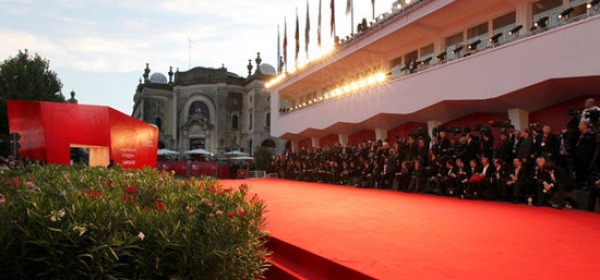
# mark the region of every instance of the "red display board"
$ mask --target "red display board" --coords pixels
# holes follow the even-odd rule
[[[158,135],[158,129],[109,107],[103,106],[81,105],[64,103],[23,101],[7,100],[10,133],[20,133],[19,143],[21,147],[18,153],[23,157],[38,159],[50,163],[70,165],[70,147],[84,147],[100,151],[94,160],[108,163],[108,159],[113,159],[115,164],[121,164],[125,169],[132,168],[156,167],[156,159]]]

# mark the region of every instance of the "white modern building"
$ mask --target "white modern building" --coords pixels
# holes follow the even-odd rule
[[[363,140],[388,139],[421,125],[431,129],[441,124],[471,124],[472,120],[509,119],[518,130],[533,122],[540,122],[552,125],[557,132],[569,119],[568,108],[582,108],[584,99],[600,94],[600,14],[597,1],[583,0],[422,0],[418,1],[401,1],[388,12],[369,23],[365,31],[342,39],[332,52],[302,67],[276,77],[267,83],[271,96],[271,135],[291,141],[292,147],[355,143]]]

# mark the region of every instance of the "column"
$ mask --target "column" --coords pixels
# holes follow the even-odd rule
[[[528,32],[531,28],[532,24],[532,4],[528,2],[520,2],[516,7],[516,25],[522,25],[523,27],[521,31],[519,32],[524,33]]]
[[[311,137],[312,145],[312,147],[320,147],[319,142],[319,138],[315,137]]]
[[[383,141],[387,141],[388,139],[387,140],[388,133],[387,129],[379,128],[375,128],[375,138],[378,142],[379,140]]]
[[[295,141],[290,140],[292,152],[298,152],[298,142],[297,140]]]
[[[528,128],[529,120],[529,112],[526,111],[522,109],[517,108],[508,110],[508,116],[510,120],[512,125],[514,125],[516,130],[521,130],[527,128]]]
[[[443,124],[442,122],[435,120],[429,120],[431,121],[427,121],[427,130],[429,135],[431,136],[432,134],[433,129]]]
[[[349,141],[349,135],[347,134],[338,134],[338,142],[343,146],[347,145]]]

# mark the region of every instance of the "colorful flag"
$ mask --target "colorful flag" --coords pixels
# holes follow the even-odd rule
[[[317,41],[319,49],[321,46],[321,0],[319,0],[318,17],[317,37]]]
[[[334,0],[331,0],[330,6],[331,14],[330,29],[331,27],[330,36],[335,36],[336,32],[335,31],[335,4]]]
[[[287,73],[287,47],[288,43],[287,38],[287,21],[285,17],[284,18],[284,32],[283,51],[283,63]]]
[[[295,37],[296,42],[295,49],[295,60],[296,66],[298,63],[298,57],[300,49],[299,34],[299,27],[298,12],[296,8],[296,18]]]
[[[307,58],[308,58],[309,39],[310,35],[310,24],[309,9],[309,5],[308,0],[307,1],[306,15],[305,30],[305,50]]]

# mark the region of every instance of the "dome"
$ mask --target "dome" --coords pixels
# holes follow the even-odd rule
[[[149,80],[150,80],[151,83],[162,84],[167,84],[168,82],[166,76],[160,73],[155,73],[151,75]]]
[[[259,65],[261,73],[268,75],[276,75],[276,71],[274,67],[271,65],[264,63]]]

